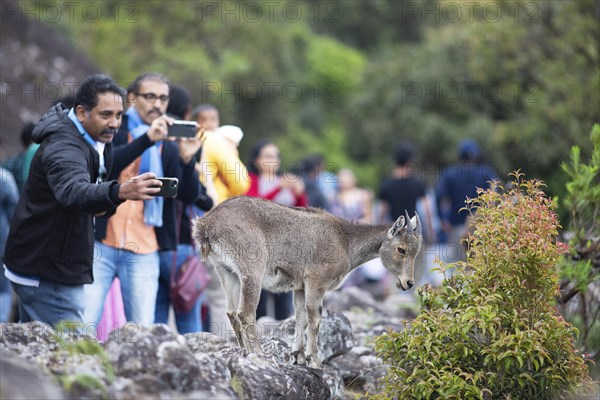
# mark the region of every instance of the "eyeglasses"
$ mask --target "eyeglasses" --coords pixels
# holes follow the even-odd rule
[[[167,95],[161,95],[159,96],[154,93],[139,93],[136,95],[143,97],[146,101],[153,102],[157,100],[155,99],[159,99],[163,104],[169,100],[169,96]]]
[[[99,184],[104,183],[107,179],[107,170],[105,166],[103,165],[102,164],[99,168],[98,177],[96,183]]]

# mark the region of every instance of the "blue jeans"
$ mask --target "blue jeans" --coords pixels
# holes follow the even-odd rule
[[[11,283],[9,279],[4,276],[4,270],[0,267],[0,322],[8,322],[10,315],[12,307],[12,292]]]
[[[40,321],[53,326],[62,321],[66,321],[78,323],[83,329],[83,316],[85,300],[84,285],[65,285],[45,280],[41,280],[38,287],[28,286],[23,285],[12,282],[12,286],[18,298],[20,322]]]
[[[269,298],[273,298],[275,309],[275,313],[274,318],[277,320],[283,320],[289,317],[293,312],[293,292],[273,293],[264,289],[261,292],[259,302],[257,306],[256,319],[268,315],[267,307]]]
[[[160,251],[160,274],[158,291],[156,300],[155,323],[167,323],[170,303],[169,292],[171,271],[174,251]],[[182,313],[175,311],[175,317],[178,333],[183,334],[197,332],[201,332],[201,321],[200,310],[204,294],[197,301],[192,309],[186,313]],[[183,244],[179,244],[177,248],[176,263],[178,271],[187,257],[194,254],[194,249],[191,245]]]
[[[104,245],[96,241],[93,268],[94,283],[85,286],[86,307],[84,317],[84,322],[98,324],[101,318],[107,294],[115,277],[120,279],[124,307],[127,321],[142,325],[151,325],[154,321],[155,305],[158,286],[159,268],[159,259],[158,252],[147,254],[137,254],[127,250]]]

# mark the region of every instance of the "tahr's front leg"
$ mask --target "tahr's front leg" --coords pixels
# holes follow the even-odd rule
[[[302,365],[306,364],[306,359],[304,343],[304,337],[307,326],[307,320],[304,290],[295,290],[293,296],[296,325],[294,340],[292,347],[292,353],[295,358],[295,364]]]

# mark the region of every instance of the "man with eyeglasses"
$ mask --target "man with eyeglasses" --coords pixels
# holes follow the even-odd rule
[[[155,308],[159,274],[159,250],[175,250],[177,246],[176,239],[176,212],[173,200],[156,197],[149,201],[123,204],[111,218],[97,218],[95,234],[98,254],[94,261],[94,283],[85,287],[87,304],[84,319],[87,323],[97,324],[101,318],[106,297],[115,277],[120,279],[125,314],[128,321],[147,326],[154,322]],[[124,116],[121,128],[114,141],[114,165],[109,178],[117,178],[120,183],[130,176],[145,172],[154,172],[157,176],[174,177],[179,179],[178,199],[186,203],[193,203],[199,195],[199,182],[193,159],[202,143],[197,139],[171,141],[167,134],[167,127],[173,120],[165,115],[169,99],[169,80],[158,72],[139,75],[128,88],[129,107]]]
[[[84,285],[93,282],[92,263],[94,249],[93,230],[93,219],[95,215],[111,213],[126,200],[150,200],[161,184],[153,173],[132,176],[121,182],[103,180],[102,171],[110,172],[113,160],[111,143],[121,125],[125,92],[108,75],[93,75],[84,80],[76,93],[75,106],[69,110],[61,104],[52,107],[36,125],[32,137],[40,146],[32,160],[29,175],[12,220],[4,257],[4,274],[10,280],[19,300],[20,322],[39,321],[54,325],[61,321],[75,322],[79,331],[83,327],[84,297]]]

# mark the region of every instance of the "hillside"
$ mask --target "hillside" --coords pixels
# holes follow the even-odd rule
[[[24,123],[31,121],[35,122],[48,108],[53,103],[63,97],[75,92],[79,81],[88,74],[99,71],[98,67],[84,54],[78,51],[58,32],[51,25],[38,22],[24,15],[18,7],[9,8],[5,2],[2,8],[0,31],[0,92],[2,97],[0,104],[0,159],[3,160],[20,150],[19,134]]]

